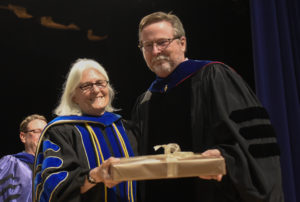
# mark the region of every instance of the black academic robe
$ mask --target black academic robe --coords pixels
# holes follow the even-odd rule
[[[152,180],[140,182],[140,187],[142,202],[159,201],[243,202],[278,202],[284,200],[281,183],[281,174],[279,152],[275,134],[266,111],[261,105],[256,96],[244,81],[234,70],[222,63],[206,61],[187,60],[178,66],[173,73],[166,78],[157,78],[146,92],[139,97],[133,110],[132,117],[137,124],[140,133],[139,150],[140,154],[154,154],[153,146],[160,144],[178,143],[184,151],[203,152],[208,149],[219,149],[225,159],[227,172],[220,183],[214,180],[203,180],[197,177],[162,180]]]
[[[103,183],[99,183],[85,193],[81,194],[80,189],[87,177],[89,170],[101,165],[103,161],[112,156],[119,158],[133,156],[137,149],[136,139],[131,132],[130,125],[118,115],[113,113],[105,112],[102,116],[98,117],[90,116],[64,116],[58,117],[50,122],[45,128],[41,135],[37,150],[34,167],[34,181],[33,191],[34,201],[49,202],[71,202],[127,202],[135,201],[136,186],[134,181],[123,182],[112,188],[105,187]]]

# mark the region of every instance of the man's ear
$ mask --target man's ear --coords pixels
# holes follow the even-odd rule
[[[186,41],[186,37],[184,36],[183,35],[180,39],[180,43],[182,47],[184,52],[186,51],[186,45],[187,45]]]
[[[26,141],[25,135],[27,135],[23,132],[20,132],[20,138],[22,143],[25,143]]]

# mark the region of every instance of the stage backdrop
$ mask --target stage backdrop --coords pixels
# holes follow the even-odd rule
[[[154,76],[147,67],[137,46],[138,42],[137,32],[139,20],[145,15],[155,11],[172,11],[182,19],[186,30],[188,47],[187,57],[193,59],[216,60],[227,63],[243,76],[254,89],[250,24],[248,0],[204,0],[200,1],[188,0],[184,1],[170,0],[111,0],[107,1],[101,0],[42,0],[38,1],[30,0],[1,0],[0,5],[0,40],[1,58],[0,62],[1,72],[1,101],[2,105],[1,128],[1,155],[18,152],[23,149],[19,139],[18,129],[20,121],[28,114],[36,113],[45,114],[50,121],[53,117],[52,112],[58,102],[64,80],[72,62],[79,58],[92,58],[101,63],[107,70],[112,83],[117,92],[114,105],[120,109],[119,113],[126,118],[129,118],[131,109],[138,95],[148,88]]]
[[[300,152],[300,61],[300,2],[297,0],[279,0],[275,1],[267,0],[263,1],[259,0],[251,0],[251,11],[252,21],[254,56],[256,88],[258,96],[270,114],[272,122],[276,130],[281,151],[281,162],[285,199],[288,202],[298,202],[300,199],[300,164],[299,160]]]

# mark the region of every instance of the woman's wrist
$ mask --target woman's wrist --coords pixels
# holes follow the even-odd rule
[[[87,179],[89,183],[93,184],[97,184],[97,182],[95,178],[91,176],[91,169],[87,174]]]

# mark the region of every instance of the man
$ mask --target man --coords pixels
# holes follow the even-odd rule
[[[42,131],[47,124],[47,120],[44,116],[36,114],[28,116],[21,122],[20,127],[20,138],[25,147],[25,151],[16,154],[4,156],[4,157],[0,159],[0,201],[6,201],[27,202],[32,201],[32,170],[34,161],[34,157],[40,135]]]
[[[147,65],[157,76],[147,91],[139,97],[133,110],[133,120],[137,122],[141,135],[139,145],[140,154],[154,154],[153,146],[171,143],[178,143],[183,151],[200,152],[207,156],[221,156],[225,158],[227,172],[226,176],[202,176],[194,178],[186,178],[166,180],[152,180],[141,182],[141,191],[142,201],[190,201],[213,202],[275,202],[284,201],[281,184],[281,174],[279,158],[279,151],[276,141],[275,133],[266,112],[255,95],[244,81],[236,72],[226,65],[220,62],[193,60],[185,58],[186,45],[187,45],[184,28],[176,15],[160,12],[156,12],[142,18],[139,27],[139,45]]]

